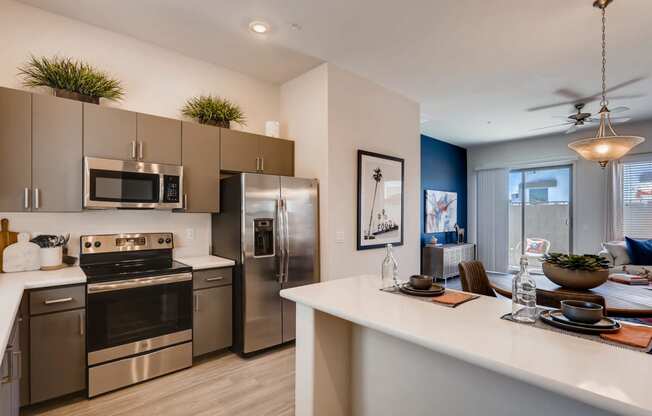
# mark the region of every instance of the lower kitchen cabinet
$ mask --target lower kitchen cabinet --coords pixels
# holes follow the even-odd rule
[[[30,364],[31,404],[36,403],[82,390],[86,388],[85,316],[85,308],[30,317]]]
[[[230,347],[232,343],[232,285],[226,285],[199,289],[194,291],[193,335],[193,356],[198,356]],[[230,277],[230,268],[227,273]]]
[[[9,342],[6,347],[4,356],[0,357],[0,416],[18,416],[20,405],[20,381],[21,375],[20,371],[21,363],[21,354],[19,338],[19,320],[17,317],[10,336]]]

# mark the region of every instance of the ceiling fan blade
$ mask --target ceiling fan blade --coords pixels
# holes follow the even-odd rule
[[[532,129],[529,131],[535,131],[553,128],[571,125],[572,123],[574,126],[574,123],[570,122],[566,122],[568,123],[564,123],[553,125]]]
[[[531,112],[533,112],[548,109],[562,106],[571,105],[575,104],[577,101],[575,100],[571,100],[573,101],[567,101],[544,105],[532,107],[525,110]]]
[[[565,131],[565,134],[569,134],[575,132],[578,128],[579,127],[575,124],[573,124],[570,128]]]
[[[629,111],[630,109],[629,107],[623,106],[619,106],[612,109],[610,109],[610,113],[613,114],[621,113],[622,112]]]
[[[641,81],[648,78],[644,76],[640,76],[620,83],[612,86],[606,89],[607,94],[608,93],[617,90]]]
[[[642,98],[647,96],[647,94],[630,94],[626,95],[612,96],[613,95],[608,96],[608,99],[613,100],[620,100],[631,99]]]
[[[556,89],[555,94],[556,94],[569,99],[577,101],[584,97],[579,93],[569,88],[561,88],[557,90]]]
[[[612,123],[617,124],[624,123],[629,121],[632,119],[629,117],[618,117],[612,118],[614,117],[610,118],[610,119]]]

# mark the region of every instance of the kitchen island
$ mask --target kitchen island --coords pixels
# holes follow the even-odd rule
[[[500,319],[512,309],[509,301],[484,297],[450,308],[417,299],[380,291],[380,278],[376,276],[359,276],[283,290],[281,296],[297,303],[296,374],[296,415],[301,416],[324,415],[501,415],[652,415],[652,397],[649,382],[652,372],[652,355],[646,354]]]

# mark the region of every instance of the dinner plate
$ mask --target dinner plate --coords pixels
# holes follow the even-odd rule
[[[573,321],[568,318],[559,310],[550,311],[550,317],[555,320],[564,323],[579,326],[591,328],[601,328],[608,329],[613,328],[617,325],[616,321],[610,318],[605,317],[600,321],[594,324],[590,324],[579,322]]]
[[[445,290],[441,285],[433,284],[429,290],[421,290],[412,288],[407,282],[403,284],[399,285],[399,290],[404,293],[410,295],[416,296],[431,297],[439,296],[444,294]]]
[[[609,333],[617,332],[621,329],[621,325],[615,320],[616,326],[608,328],[597,327],[599,328],[592,327],[580,326],[575,323],[570,323],[571,321],[567,323],[553,319],[550,315],[552,311],[544,311],[539,315],[539,319],[545,323],[558,328],[574,332],[580,332],[592,334]]]

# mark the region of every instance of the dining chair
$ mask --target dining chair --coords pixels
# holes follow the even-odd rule
[[[468,261],[466,262],[460,262],[458,266],[460,274],[463,291],[487,296],[492,297],[496,297],[496,294],[491,286],[490,282],[482,262],[478,261]]]
[[[542,289],[537,289],[537,297],[536,301],[537,305],[547,307],[560,309],[562,300],[573,300],[589,302],[598,304],[606,308],[606,305],[604,297],[600,295],[592,293],[585,293],[573,291],[566,291],[562,290],[550,291]]]

